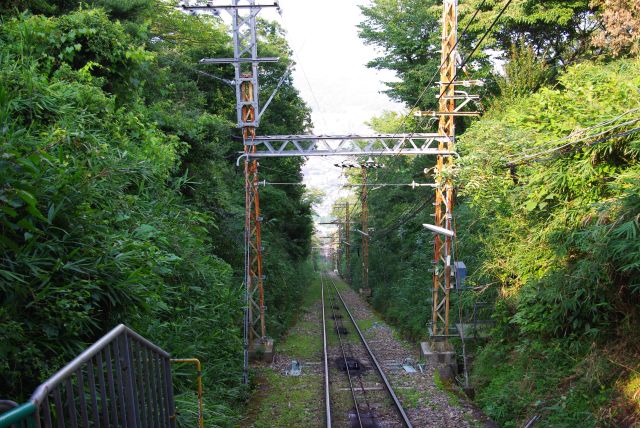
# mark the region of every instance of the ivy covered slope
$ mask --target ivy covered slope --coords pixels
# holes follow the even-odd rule
[[[462,205],[457,212],[460,252],[470,270],[469,285],[484,289],[478,297],[495,302],[493,318],[496,323],[488,345],[482,349],[474,366],[474,379],[478,388],[478,403],[506,427],[516,426],[532,414],[542,414],[545,426],[593,426],[598,423],[626,427],[640,416],[638,362],[640,351],[640,139],[638,116],[640,109],[640,60],[620,60],[609,64],[581,63],[563,74],[554,88],[544,88],[531,96],[498,98],[488,113],[459,139],[464,162],[460,173]],[[506,168],[508,161],[514,161],[515,167]]]
[[[203,57],[230,56],[232,50],[225,26],[217,19],[184,15],[156,0],[130,2],[108,1],[85,3],[80,10],[78,2],[30,2],[30,12],[19,2],[3,11],[0,42],[0,397],[24,401],[36,385],[116,324],[123,321],[178,357],[198,357],[203,361],[206,397],[205,418],[213,425],[233,425],[242,396],[241,377],[242,272],[243,176],[234,164],[241,145],[235,137],[235,95],[232,88],[202,72],[231,79],[232,68],[200,69],[196,62]],[[265,239],[270,333],[276,337],[288,323],[302,292],[310,243],[311,221],[309,203],[298,185],[287,189],[264,192]],[[309,126],[309,113],[289,79],[285,81],[264,119],[264,133],[301,133]],[[284,61],[264,71],[265,92],[271,92],[287,65],[289,50],[277,25],[263,22],[261,29],[262,46],[268,56],[280,56]],[[264,178],[274,181],[300,181],[300,162],[294,161],[265,163]],[[178,382],[180,417],[191,427],[195,410],[193,387],[186,373]]]

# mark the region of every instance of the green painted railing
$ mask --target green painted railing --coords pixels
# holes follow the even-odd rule
[[[29,402],[0,415],[0,428],[8,428],[14,425],[20,428],[36,428],[35,414],[37,409],[34,403]]]

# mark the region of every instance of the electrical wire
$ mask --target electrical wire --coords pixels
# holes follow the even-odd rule
[[[463,318],[460,287],[457,286],[457,280],[458,273],[455,271],[455,287],[458,300],[457,304],[460,327],[459,333],[461,340],[463,359],[463,370],[465,385],[465,387],[469,388],[469,378],[467,365],[466,346],[464,330],[464,322]],[[456,255],[459,255],[459,248],[457,239],[453,240],[451,259],[455,261],[457,260]],[[455,216],[452,216],[454,236],[457,236],[457,230]]]
[[[520,157],[515,160],[509,161],[507,165],[512,166],[525,163],[529,160],[545,154],[556,152],[581,142],[602,136],[616,129],[636,123],[640,121],[640,118],[634,118],[634,119],[615,125],[607,129],[595,134],[585,136],[581,136],[573,134],[558,140],[553,141],[548,144],[557,143],[568,140],[573,138],[577,138],[563,145],[539,151],[533,154],[529,154]],[[639,109],[634,109],[614,119],[600,123],[584,130],[582,132],[599,128],[610,124],[621,118],[625,115]],[[538,149],[534,147],[524,151],[525,153]]]
[[[630,114],[640,110],[640,107],[628,110],[621,114],[611,119],[609,119],[591,126],[580,130],[580,132],[584,132],[596,129],[604,126],[609,125]],[[579,135],[572,134],[556,140],[551,141],[547,144],[559,143],[578,136]],[[530,148],[526,148],[521,150],[522,153],[532,152],[538,149],[537,147],[532,147]],[[640,119],[639,117],[627,123],[632,123]],[[613,127],[609,129],[614,129]]]
[[[485,33],[483,35],[479,41],[475,46],[470,53],[457,70],[452,80],[448,82],[444,89],[438,98],[438,103],[442,97],[446,92],[449,87],[453,84],[458,76],[460,69],[464,69],[483,42],[495,26],[504,13],[513,1],[514,0],[507,0],[506,4],[501,10]]]
[[[398,129],[402,129],[407,120],[410,116],[428,90],[431,89],[431,86],[444,66],[444,62],[440,62],[440,65],[429,80],[429,82],[420,93],[417,99],[406,115],[404,115]],[[456,38],[456,41],[452,49],[452,54],[454,53],[459,43],[467,34],[467,32],[471,25],[475,20],[477,16],[486,2],[486,0],[483,0],[477,8],[469,21],[463,30],[462,34]],[[394,156],[398,156],[402,153],[403,147],[401,147],[399,151]],[[415,130],[409,134],[409,137],[414,136]],[[393,139],[400,133],[399,131],[395,133]]]
[[[431,196],[421,203],[417,204],[411,209],[407,210],[405,213],[400,216],[399,220],[391,225],[385,227],[380,231],[375,233],[373,237],[370,240],[370,242],[379,240],[385,237],[390,233],[394,231],[416,217],[422,212],[426,205],[432,202],[435,196],[431,195]]]
[[[513,0],[508,0],[505,5],[489,27],[482,36],[479,42],[475,46],[470,53],[457,70],[454,77],[447,85],[438,98],[438,103],[446,91],[456,79],[459,73],[458,69],[464,69],[482,43],[493,29]],[[429,84],[425,87],[416,103],[407,115],[405,115],[400,125],[402,127],[411,112],[432,84],[436,76],[440,71],[444,65],[444,63],[442,63],[432,78]],[[472,22],[476,19],[477,15],[486,1],[483,1],[476,10],[474,14],[464,30],[462,35],[457,39],[452,50],[452,54],[453,54],[460,41],[465,35]],[[420,211],[419,209],[414,215],[402,223],[403,224],[410,219],[416,216]],[[395,154],[398,155],[402,152],[402,148]],[[409,135],[415,134],[415,132],[411,132]],[[433,201],[432,197],[428,202]]]
[[[417,100],[404,118],[399,127],[402,127],[404,123],[411,113],[418,105],[422,98],[431,87],[431,86],[442,69],[445,63],[441,63],[437,70],[434,73],[429,82],[422,91],[419,95]],[[466,34],[469,28],[486,2],[486,0],[483,0],[477,8],[469,21],[463,30],[462,34],[457,38],[455,43],[452,49],[452,53],[455,51],[459,43],[467,34]]]
[[[510,167],[536,162],[541,162],[553,159],[557,157],[557,155],[551,154],[543,158],[537,158],[538,156],[551,153],[554,153],[566,148],[567,145],[562,146],[532,155],[528,156],[517,161],[511,162],[505,166]],[[638,127],[630,130],[615,134],[592,141],[589,142],[582,146],[571,148],[565,152],[571,153],[580,149],[580,148],[592,146],[616,138],[620,138],[640,132],[640,127]],[[586,139],[580,140],[585,141]],[[571,144],[578,143],[576,142]]]
[[[324,116],[321,112],[321,108],[319,103],[306,72],[301,60],[296,51],[301,50],[307,42],[308,37],[305,38],[298,48],[297,50],[292,48],[291,51],[296,61],[296,65],[300,65],[300,70],[307,85],[314,101],[318,107],[318,112],[321,120],[326,129],[328,129],[327,122]],[[279,16],[281,16],[282,22],[285,27],[289,27],[287,24],[287,20],[284,13]]]
[[[434,187],[437,185],[430,183],[417,183],[377,183],[355,184],[344,184],[343,187],[408,187]],[[284,185],[282,186],[291,185],[306,186],[306,183],[298,182],[300,183],[292,182],[275,182],[263,181],[260,183],[264,186],[269,185]]]

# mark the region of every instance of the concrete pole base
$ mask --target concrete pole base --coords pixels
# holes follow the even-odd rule
[[[256,339],[251,345],[249,349],[249,359],[252,361],[260,361],[268,363],[272,363],[274,356],[274,340],[270,338],[264,339]]]
[[[359,291],[359,293],[365,297],[371,297],[372,293],[370,288],[360,288]]]
[[[443,341],[441,342],[420,342],[421,357],[426,361],[434,365],[456,365],[456,356],[453,347],[448,343]]]

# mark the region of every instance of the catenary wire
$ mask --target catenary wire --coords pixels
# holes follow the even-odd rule
[[[452,80],[448,82],[444,89],[438,98],[438,101],[440,101],[442,97],[447,90],[455,81],[459,73],[459,69],[464,69],[467,64],[468,64],[484,41],[493,29],[504,13],[513,1],[514,0],[507,0],[506,4],[501,10],[487,30],[483,35],[479,41],[475,46],[470,53],[457,70]]]

